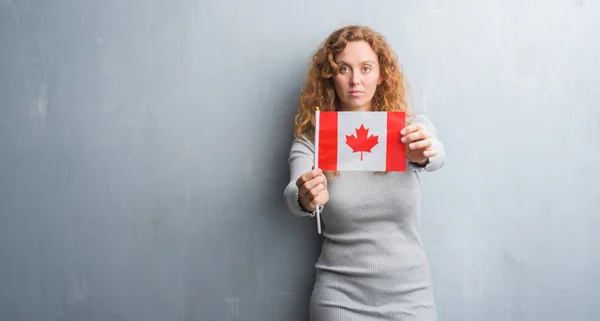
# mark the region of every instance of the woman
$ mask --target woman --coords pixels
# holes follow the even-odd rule
[[[295,139],[291,147],[289,163],[292,178],[284,193],[289,208],[295,215],[313,217],[317,206],[322,206],[322,219],[324,226],[322,252],[315,266],[317,274],[311,298],[310,313],[312,321],[420,320],[435,321],[437,317],[428,262],[418,230],[420,207],[420,185],[417,171],[434,171],[442,167],[445,161],[444,149],[431,122],[423,115],[407,116],[407,126],[401,131],[402,139],[407,145],[407,172],[378,173],[354,171],[324,174],[320,169],[314,169],[314,110],[317,105],[323,111],[404,111],[408,113],[403,76],[395,54],[380,34],[367,27],[349,26],[333,32],[314,55],[307,83],[300,96],[295,126]]]

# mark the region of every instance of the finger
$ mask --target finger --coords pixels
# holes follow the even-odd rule
[[[408,126],[407,126],[400,131],[401,135],[406,135],[419,130],[425,129],[424,125],[423,125],[419,123],[415,123]]]
[[[323,178],[322,181],[323,185],[324,183],[325,188],[327,188],[327,182],[328,184],[326,176],[323,174],[322,174],[319,176]]]
[[[321,174],[322,174],[322,170],[317,168],[318,169],[313,169],[310,171],[309,171],[302,175],[302,179],[303,178],[305,182],[310,180],[316,177]]]
[[[437,150],[433,149],[427,149],[423,152],[423,156],[428,158],[433,157],[437,155]]]
[[[430,134],[424,129],[423,129],[412,133],[408,134],[400,140],[404,143],[408,143],[424,139],[430,138]]]
[[[328,200],[328,195],[326,191],[322,191],[321,193],[310,202],[311,207],[315,208],[319,205],[325,205],[325,204]]]
[[[431,139],[426,139],[419,141],[409,144],[409,148],[412,150],[425,149],[431,146],[432,144],[432,143]]]
[[[309,191],[308,193],[311,197],[312,201],[313,200],[318,197],[321,192],[325,190],[325,186],[322,184],[318,184]]]
[[[307,182],[317,176],[322,174],[322,173],[321,169],[314,169],[305,173],[299,177],[296,183],[297,186],[300,187]]]
[[[325,180],[322,176],[318,176],[306,182],[300,187],[299,192],[299,196],[302,197],[306,196],[309,191],[310,191],[316,186],[324,182]]]

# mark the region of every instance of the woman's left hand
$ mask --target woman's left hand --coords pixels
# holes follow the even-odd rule
[[[427,164],[429,158],[437,155],[437,151],[433,147],[430,133],[426,130],[425,126],[419,123],[411,124],[400,131],[402,136],[401,141],[407,145],[407,156],[410,161],[422,165]]]

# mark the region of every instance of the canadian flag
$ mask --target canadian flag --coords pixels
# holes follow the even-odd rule
[[[324,112],[316,111],[315,153],[316,157],[315,166],[323,170],[354,171],[406,171],[406,144],[402,143],[400,131],[405,127],[405,112]]]

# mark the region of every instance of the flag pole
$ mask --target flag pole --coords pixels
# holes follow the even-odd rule
[[[315,147],[314,168],[318,170],[319,137],[320,115],[320,111],[318,106],[316,106],[315,109]],[[321,234],[321,226],[320,213],[319,204],[317,204],[316,209],[316,218],[317,224],[318,234]]]

